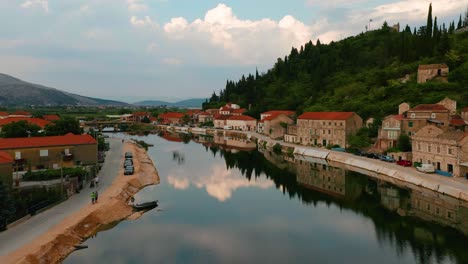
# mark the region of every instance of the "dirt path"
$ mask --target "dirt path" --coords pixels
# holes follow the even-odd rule
[[[90,203],[81,208],[79,211],[67,217],[62,221],[29,243],[21,247],[7,255],[0,258],[0,263],[59,263],[74,251],[74,246],[78,245],[107,225],[127,219],[133,219],[137,218],[139,214],[134,215],[132,207],[128,205],[128,200],[136,193],[145,186],[159,183],[159,177],[152,161],[144,149],[138,147],[132,143],[126,143],[123,148],[123,151],[131,151],[134,155],[135,174],[131,176],[123,176],[123,169],[120,169],[118,177],[113,181],[112,185],[99,195],[99,202],[94,205]]]

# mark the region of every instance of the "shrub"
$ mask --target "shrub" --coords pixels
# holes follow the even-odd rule
[[[30,171],[26,172],[23,176],[23,180],[26,181],[45,181],[50,180],[57,179],[61,178],[61,170],[59,169],[52,169],[48,170],[45,170],[32,172]],[[63,168],[63,175],[64,177],[68,175],[70,177],[83,177],[85,176],[87,172],[82,168]]]
[[[277,154],[283,153],[282,152],[282,146],[278,143],[276,143],[273,147],[273,152]]]

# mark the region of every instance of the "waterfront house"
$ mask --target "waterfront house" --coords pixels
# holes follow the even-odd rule
[[[397,146],[397,141],[401,133],[402,122],[405,116],[401,115],[391,115],[386,117],[382,121],[382,126],[379,130],[378,137],[376,144],[376,147],[381,150],[386,150]]]
[[[243,115],[234,115],[226,119],[226,125],[232,127],[232,129],[236,130],[249,131],[255,131],[256,126],[258,121],[254,118],[249,116]]]
[[[283,138],[287,130],[287,126],[289,125],[293,125],[294,124],[294,120],[288,115],[282,114],[272,114],[274,115],[269,115],[262,120],[263,124],[263,133],[273,139],[276,139]]]
[[[29,112],[21,110],[18,110],[14,112],[9,115],[9,117],[27,117],[31,118],[32,116],[33,115]]]
[[[436,79],[442,81],[447,81],[447,77],[449,72],[449,67],[444,63],[440,64],[437,64],[419,65],[418,69],[417,80],[418,83],[424,83],[430,80]]]
[[[341,147],[347,147],[347,138],[351,135],[355,134],[363,125],[363,121],[360,116],[353,112],[305,112],[297,118],[296,126],[288,126],[288,130],[284,137],[285,142],[298,143],[304,145],[322,146],[337,145]]]
[[[36,125],[42,129],[44,129],[46,125],[51,124],[51,122],[43,119],[38,118],[22,117],[10,117],[6,118],[0,119],[0,130],[1,132],[1,128],[5,125],[13,123],[13,122],[26,121],[31,124],[34,125]]]
[[[207,112],[202,112],[198,114],[198,122],[201,123],[212,122],[213,120],[214,115],[213,117],[213,115]]]
[[[63,136],[34,137],[24,138],[8,138],[0,139],[0,150],[8,153],[14,160],[14,170],[41,169],[46,168],[71,167],[78,165],[92,165],[97,164],[97,141],[89,135],[75,135],[70,133]]]
[[[227,119],[231,117],[231,115],[226,115],[216,114],[214,117],[214,128],[225,128],[223,127],[227,125]]]
[[[265,128],[265,121],[264,123],[265,118],[273,116],[275,116],[275,117],[281,114],[283,114],[290,118],[291,119],[294,117],[295,113],[295,112],[287,110],[272,110],[262,113],[261,112],[260,118],[261,116],[260,120],[257,125],[257,132],[259,133],[263,133],[266,131]],[[284,136],[284,132],[283,135],[281,136]]]
[[[0,151],[0,181],[4,183],[5,185],[10,186],[12,185],[12,177],[13,167],[14,161],[12,157],[9,153],[4,151]]]
[[[158,118],[161,122],[161,123],[166,125],[173,124],[181,124],[183,121],[184,115],[183,113],[173,112],[168,112],[159,115]]]
[[[151,116],[151,113],[149,112],[135,112],[132,114],[133,118],[133,122],[141,122],[146,119],[149,120],[150,120]]]
[[[460,176],[466,176],[465,168],[460,168],[463,164],[468,163],[468,133],[457,130],[453,131],[446,131],[434,125],[427,125],[418,131],[412,138],[413,161],[422,163],[431,164],[439,171],[445,172],[457,177]]]

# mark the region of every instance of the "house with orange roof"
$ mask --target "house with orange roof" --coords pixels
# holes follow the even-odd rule
[[[295,126],[288,126],[287,132],[284,136],[285,142],[296,143],[304,145],[320,146],[337,145],[341,147],[347,147],[347,138],[351,135],[355,134],[363,125],[363,121],[360,116],[353,112],[306,112],[298,117]]]
[[[43,117],[43,119],[51,122],[60,120],[60,117],[59,116],[55,114],[50,114],[52,115],[43,115],[42,119]]]
[[[213,119],[214,127],[215,128],[225,128],[223,127],[227,125],[227,119],[231,117],[231,115],[226,115],[216,114]]]
[[[257,128],[257,132],[262,133],[268,136],[273,139],[278,139],[283,138],[287,131],[287,125],[293,125],[294,121],[291,117],[291,115],[280,113],[274,113],[267,116],[258,123]]]
[[[29,169],[29,165],[33,169],[55,168],[64,167],[72,167],[76,165],[97,165],[97,141],[89,135],[75,135],[70,133],[63,136],[34,137],[22,138],[4,138],[0,139],[0,150],[9,154],[14,160],[13,169],[21,171]]]
[[[162,122],[159,122],[166,125],[173,124],[181,124],[183,123],[183,119],[185,115],[184,113],[172,112],[169,112],[158,115],[158,119]]]
[[[2,181],[5,185],[10,186],[12,185],[12,177],[13,167],[14,161],[10,154],[4,151],[0,151],[0,181]]]
[[[269,116],[283,114],[287,116],[293,117],[295,114],[295,112],[294,111],[286,110],[273,110],[269,111],[262,113],[261,114],[260,120],[262,120]]]
[[[201,123],[212,122],[213,120],[214,115],[213,117],[213,115],[207,112],[202,112],[198,113],[198,122]]]
[[[51,122],[43,119],[38,118],[20,117],[7,117],[9,118],[0,119],[0,130],[1,132],[1,128],[5,125],[13,123],[13,122],[26,121],[31,124],[39,126],[42,129],[44,129],[46,125],[51,124]]]
[[[234,115],[226,119],[226,125],[232,127],[233,130],[250,131],[256,131],[257,121],[255,118],[249,116],[243,115]]]
[[[450,110],[444,106],[440,104],[420,104],[410,109],[403,114],[405,117],[402,123],[402,130],[409,135],[413,135],[423,127],[429,124],[432,124],[446,130],[448,129],[450,122]]]

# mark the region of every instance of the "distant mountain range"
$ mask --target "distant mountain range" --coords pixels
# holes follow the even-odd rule
[[[58,90],[58,89],[47,87],[40,85],[26,82],[8,75],[0,73],[0,106],[28,106],[32,105],[41,106],[61,106],[65,105],[70,106],[129,106],[129,104],[123,102],[89,97],[82,96]]]
[[[190,108],[190,107],[197,108],[201,108],[206,99],[204,98],[199,98],[195,99],[190,99],[172,103],[170,102],[161,101],[157,100],[147,100],[133,103],[134,105],[141,106],[165,106],[169,107]]]

